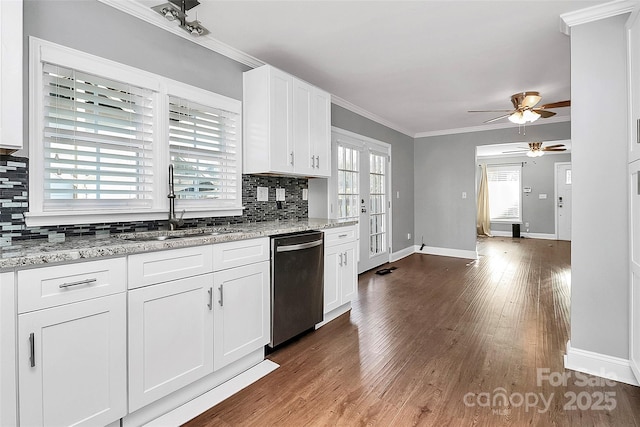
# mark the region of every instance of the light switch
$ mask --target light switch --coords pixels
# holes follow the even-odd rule
[[[543,193],[540,193],[539,195],[539,199],[547,199],[547,194]]]
[[[276,191],[276,201],[285,201],[285,189],[283,188],[277,188]]]
[[[257,201],[268,201],[268,187],[257,187]]]

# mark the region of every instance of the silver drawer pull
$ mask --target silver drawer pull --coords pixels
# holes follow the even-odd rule
[[[64,288],[68,288],[70,287],[83,285],[90,284],[98,281],[95,277],[91,279],[87,279],[79,281],[74,282],[70,282],[64,283],[59,285],[59,288],[63,289]]]
[[[213,303],[213,289],[211,286],[208,291],[209,300],[207,305],[210,311],[211,309],[212,311]]]
[[[344,265],[347,266],[347,252],[345,252],[344,255]]]
[[[339,238],[343,238],[348,236],[348,234],[342,234],[337,237]]]
[[[219,301],[218,301],[220,306],[223,307],[224,300],[223,297],[223,285],[220,285],[219,287],[220,297]]]

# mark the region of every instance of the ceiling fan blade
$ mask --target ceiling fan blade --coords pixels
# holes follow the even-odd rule
[[[561,101],[542,105],[540,108],[542,109],[557,108],[568,107],[572,104],[570,100],[564,100],[566,101]]]
[[[512,112],[511,110],[468,110],[468,112],[472,113],[477,112]]]
[[[544,118],[548,118],[553,116],[557,114],[554,112],[548,111],[541,108],[537,108],[532,110],[535,111],[533,112],[540,114],[541,117]]]
[[[518,149],[520,150],[516,150],[502,151],[502,153],[517,153],[526,152],[530,150],[528,149]]]
[[[565,151],[568,149],[564,148],[550,148],[552,149],[547,148],[543,148],[541,149],[542,151],[557,152]]]
[[[564,147],[564,144],[553,144],[555,145],[551,145],[544,147],[547,148],[555,148]]]
[[[512,114],[510,113],[506,114],[483,122],[484,124],[489,123],[505,118],[509,117]]]

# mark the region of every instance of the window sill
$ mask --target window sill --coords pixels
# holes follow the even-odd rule
[[[522,220],[517,218],[513,218],[513,219],[495,219],[490,220],[490,223],[503,224],[521,224],[522,222]]]
[[[92,224],[103,223],[166,220],[168,217],[168,210],[150,210],[142,212],[121,211],[103,212],[79,211],[60,212],[38,213],[36,214],[28,212],[24,213],[25,218],[25,222],[28,227],[51,226],[81,224]],[[186,210],[184,214],[184,219],[211,217],[236,216],[242,215],[244,207],[238,208],[230,208],[199,210]],[[182,210],[176,209],[176,216],[180,217]]]

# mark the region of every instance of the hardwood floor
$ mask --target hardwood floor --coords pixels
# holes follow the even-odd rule
[[[268,356],[282,367],[186,424],[190,427],[266,425],[289,426],[347,426],[358,425],[395,426],[495,425],[640,426],[640,388],[623,384],[605,383],[596,377],[583,376],[563,368],[563,357],[569,336],[570,268],[570,243],[557,241],[501,238],[486,238],[478,242],[479,261],[415,254],[392,264],[399,268],[387,275],[377,275],[370,271],[360,276],[358,295],[351,312]]]

